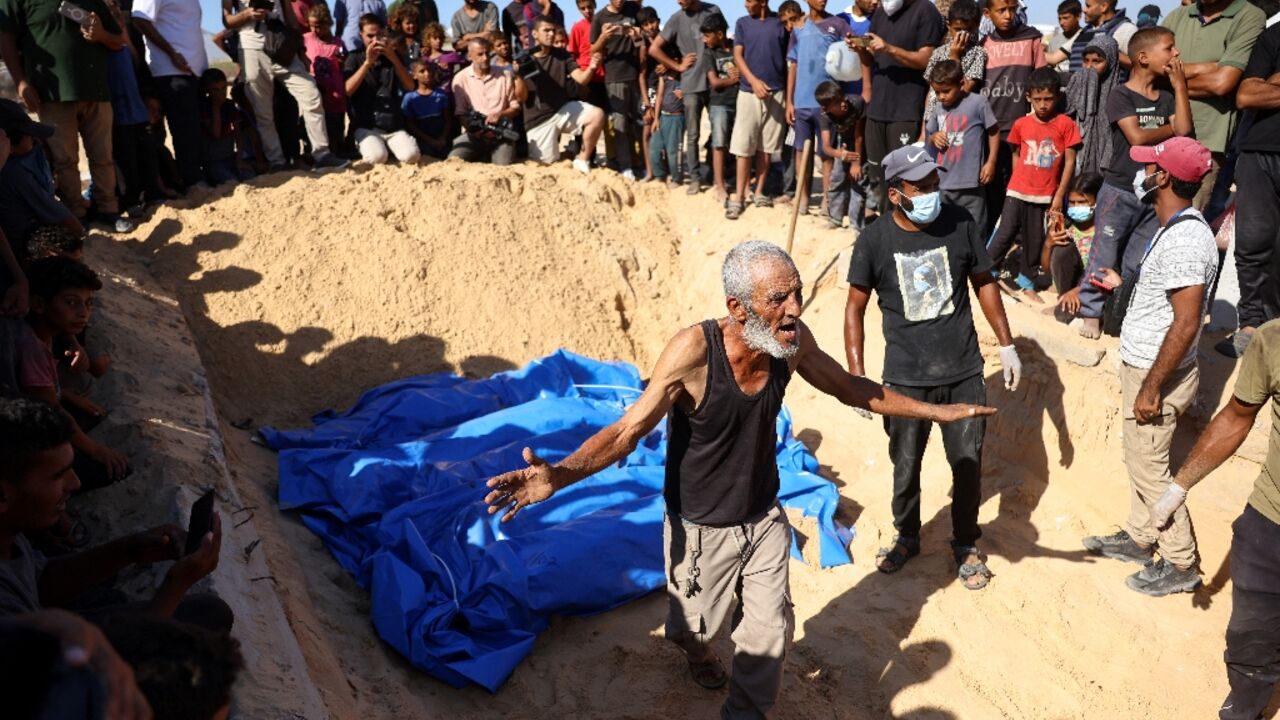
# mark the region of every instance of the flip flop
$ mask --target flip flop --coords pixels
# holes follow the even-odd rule
[[[704,688],[714,690],[722,687],[728,682],[728,675],[718,657],[714,653],[700,663],[689,662],[690,674],[695,683]]]

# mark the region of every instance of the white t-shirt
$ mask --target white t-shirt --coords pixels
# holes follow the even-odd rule
[[[1126,21],[1117,26],[1112,34],[1112,38],[1116,41],[1119,51],[1124,54],[1128,54],[1128,47],[1130,40],[1139,29],[1136,24]]]
[[[1198,211],[1188,207],[1178,219],[1191,217],[1160,231],[1150,252],[1141,267],[1141,272],[1121,329],[1120,355],[1123,362],[1133,367],[1144,369],[1151,368],[1175,316],[1168,294],[1175,290],[1202,284],[1206,289],[1202,313],[1208,308],[1208,290],[1216,277],[1218,262],[1218,250],[1213,233]],[[1199,337],[1199,323],[1196,338],[1177,366],[1183,368],[1195,361]]]
[[[202,13],[199,0],[134,0],[132,16],[151,22],[159,33],[177,53],[181,54],[197,77],[209,68],[202,27]],[[176,68],[168,55],[147,39],[146,44],[147,61],[153,76],[158,77],[184,74]]]

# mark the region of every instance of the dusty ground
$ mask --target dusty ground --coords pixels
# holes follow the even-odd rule
[[[788,210],[749,210],[737,224],[723,220],[708,195],[689,197],[625,183],[608,172],[588,180],[567,169],[465,167],[383,168],[314,178],[281,175],[234,191],[214,191],[214,201],[194,208],[164,208],[137,235],[99,252],[99,263],[121,277],[178,300],[206,368],[218,415],[178,471],[221,467],[217,456],[201,461],[204,450],[223,436],[229,483],[239,505],[257,508],[235,550],[225,548],[218,592],[241,595],[255,670],[236,699],[241,717],[713,717],[722,695],[699,689],[686,677],[677,651],[660,638],[666,602],[656,595],[593,619],[562,619],[497,695],[473,688],[457,692],[413,669],[378,640],[369,621],[367,599],[295,517],[277,512],[274,456],[232,425],[299,424],[318,410],[351,402],[362,389],[415,372],[456,370],[474,375],[516,366],[557,347],[649,365],[675,329],[724,311],[717,271],[723,252],[743,238],[784,241]],[[841,488],[845,515],[857,524],[853,566],[821,571],[792,563],[792,589],[799,624],[780,703],[779,718],[1210,718],[1226,693],[1221,659],[1231,597],[1221,571],[1230,540],[1229,524],[1245,502],[1257,464],[1236,457],[1190,498],[1210,590],[1162,600],[1145,599],[1122,585],[1135,566],[1091,560],[1078,543],[1083,534],[1109,530],[1124,518],[1128,495],[1119,451],[1118,381],[1111,352],[1094,368],[1082,368],[1047,356],[1036,340],[1019,340],[1028,375],[1015,394],[989,382],[990,403],[1001,409],[987,431],[983,545],[997,578],[985,592],[968,592],[955,582],[948,552],[948,467],[936,446],[925,463],[925,553],[893,577],[876,574],[869,559],[892,537],[889,465],[880,422],[864,420],[797,380],[788,397],[800,438],[816,451],[826,473]],[[111,332],[118,326],[133,333],[116,354],[158,345],[177,348],[168,362],[163,354],[129,366],[143,377],[111,392],[165,417],[167,399],[155,390],[200,370],[173,302],[141,303],[125,314],[111,309],[124,298],[139,294],[119,281],[104,293]],[[796,238],[796,256],[812,300],[805,317],[825,349],[840,358],[844,293],[835,283],[835,257],[853,238],[803,218]],[[1072,330],[1052,326],[1034,308],[1009,308],[1015,334],[1035,334],[1047,346],[1070,340]],[[1205,420],[1226,391],[1233,368],[1203,343]],[[172,452],[182,434],[131,444],[145,458]],[[868,344],[869,372],[879,373],[878,315],[873,309]],[[999,380],[993,345],[980,316],[990,379]],[[248,556],[227,561],[255,538],[261,541]],[[1180,456],[1195,433],[1183,433]]]

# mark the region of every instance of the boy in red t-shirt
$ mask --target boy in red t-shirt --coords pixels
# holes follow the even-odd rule
[[[1073,176],[1076,151],[1083,142],[1078,127],[1072,119],[1058,112],[1060,83],[1057,73],[1049,66],[1034,71],[1028,80],[1026,93],[1032,112],[1013,123],[1007,139],[1012,151],[1013,166],[998,230],[988,250],[997,267],[1003,262],[1016,242],[1022,246],[1022,260],[1017,269],[1022,277],[1033,280],[1038,275],[1047,222],[1056,229],[1063,225],[1062,207]],[[1034,288],[1022,283],[1021,292],[1029,299],[1038,303],[1042,302]]]

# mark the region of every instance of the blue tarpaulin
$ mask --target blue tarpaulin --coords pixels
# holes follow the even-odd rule
[[[303,522],[321,537],[335,558],[371,594],[373,622],[382,637],[419,667],[457,688],[473,682],[494,691],[509,677],[554,615],[586,615],[603,612],[663,586],[662,522],[666,426],[665,421],[623,461],[523,511],[507,525],[487,513],[483,500],[487,478],[525,465],[520,452],[527,446],[552,463],[564,458],[589,436],[618,419],[643,388],[639,373],[629,364],[600,362],[561,350],[519,369],[476,381],[445,374],[412,377],[367,391],[346,413],[322,412],[308,431],[261,430],[268,445],[279,451],[280,506],[300,511]],[[835,525],[836,488],[816,474],[818,462],[792,435],[786,409],[779,415],[777,452],[783,504],[817,519],[821,564],[826,567],[850,562],[846,549],[852,530]]]

